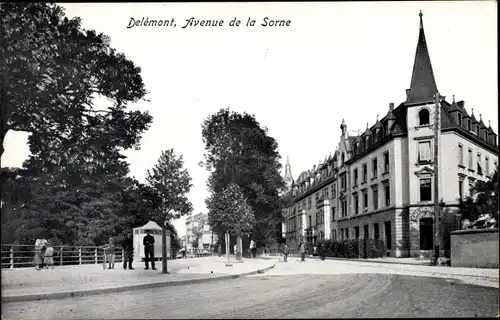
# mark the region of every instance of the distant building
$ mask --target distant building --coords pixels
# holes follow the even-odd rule
[[[390,102],[386,116],[376,120],[374,125],[367,125],[365,132],[349,136],[345,120],[341,124],[341,136],[335,152],[310,170],[301,173],[297,180],[293,180],[289,160],[286,165],[284,178],[294,199],[292,205],[285,209],[286,222],[282,226],[286,240],[293,245],[302,240],[312,243],[321,239],[352,239],[369,238],[382,239],[386,245],[390,256],[401,257],[430,255],[433,249],[434,189],[434,117],[437,109],[435,95],[438,91],[426,43],[422,18],[420,13],[420,27],[410,88],[406,92],[406,101],[396,107]],[[475,181],[484,180],[498,168],[498,154],[497,137],[490,125],[486,126],[479,114],[479,121],[472,111],[465,110],[464,101],[455,101],[455,95],[450,103],[443,97],[439,97],[441,131],[439,137],[440,181],[439,196],[443,201],[440,248],[449,251],[449,232],[460,226],[456,215],[460,198],[464,197]]]
[[[207,214],[200,213],[187,217],[186,223],[185,247],[188,249],[194,249],[193,242],[196,238],[195,232],[199,229],[202,233],[198,240],[198,249],[205,249],[209,250],[213,248],[213,247],[217,241],[217,236],[213,233],[208,224]]]

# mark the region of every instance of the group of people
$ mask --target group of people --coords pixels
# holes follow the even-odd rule
[[[135,270],[132,265],[133,264],[134,252],[133,237],[131,233],[122,241],[121,245],[124,254],[123,259],[123,270]],[[146,235],[143,239],[144,250],[145,254],[145,269],[148,270],[149,268],[149,262],[151,262],[152,270],[157,270],[155,267],[155,263],[154,248],[155,240],[154,236],[152,236],[150,231],[148,230]],[[109,238],[108,243],[101,248],[104,249],[105,254],[104,269],[108,262],[108,269],[114,269],[115,259],[115,255],[116,247],[115,242],[113,238]]]
[[[45,268],[49,268],[54,269],[54,262],[53,258],[54,252],[54,248],[48,240],[44,239],[37,239],[35,242],[35,251],[34,262],[36,270],[40,270]]]
[[[249,247],[251,254],[252,258],[254,258],[256,257],[257,249],[256,244],[254,240],[251,240],[250,243]],[[234,248],[234,253],[236,256],[239,252],[238,250],[238,246],[239,245],[235,244],[233,250]],[[221,246],[219,246],[219,257],[221,254]]]
[[[278,250],[283,254],[284,260],[284,262],[287,262],[288,255],[289,253],[288,246],[286,242],[282,244],[280,249]],[[299,250],[301,258],[301,261],[305,261],[306,250],[306,246],[304,242],[299,243]],[[320,244],[319,248],[319,254],[322,260],[325,260],[325,252],[323,244]]]

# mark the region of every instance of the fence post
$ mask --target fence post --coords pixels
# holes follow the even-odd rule
[[[82,263],[82,254],[81,256],[82,250],[80,246],[78,251],[79,255],[79,265],[83,264]]]
[[[95,264],[98,264],[98,253],[97,246],[94,251],[95,260]]]
[[[60,266],[64,265],[63,264],[63,246],[61,246],[60,253]]]
[[[11,264],[10,268],[14,268],[14,248],[15,247],[11,246],[10,253],[10,264]]]

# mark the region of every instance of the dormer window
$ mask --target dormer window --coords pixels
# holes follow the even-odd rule
[[[429,125],[430,119],[430,115],[429,110],[424,108],[425,109],[420,110],[419,115],[419,124],[420,126],[425,125]]]
[[[462,126],[462,115],[461,113],[457,113],[458,125],[458,126]]]
[[[469,118],[467,124],[467,128],[470,132],[471,130],[471,121]]]

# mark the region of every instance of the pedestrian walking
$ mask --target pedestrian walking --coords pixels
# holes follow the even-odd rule
[[[283,243],[282,250],[282,251],[284,258],[284,262],[287,262],[288,254],[288,247],[286,243],[287,242]]]
[[[44,258],[47,241],[48,240],[42,239],[37,239],[35,242],[35,248],[34,263],[36,270],[41,270],[43,267],[43,260]]]
[[[104,269],[107,261],[108,264],[108,269],[114,269],[115,259],[115,253],[116,249],[115,242],[113,238],[109,238],[108,243],[108,244],[103,247],[104,249],[105,256],[104,267],[103,265]]]
[[[325,260],[325,248],[323,243],[320,243],[319,248],[319,254],[321,258],[321,260]]]
[[[152,270],[157,270],[155,267],[154,247],[155,241],[154,237],[151,235],[151,231],[147,229],[147,235],[143,238],[143,242],[145,253],[145,270],[149,270],[149,261],[151,261]]]
[[[181,257],[186,258],[186,248],[183,248],[181,249],[182,255],[183,256]]]
[[[47,269],[54,269],[54,262],[53,257],[54,253],[54,249],[50,243],[51,242],[48,242],[46,248],[44,256],[44,265],[45,265]]]
[[[304,242],[301,242],[299,249],[300,251],[301,257],[301,261],[305,261],[305,253],[306,251]]]
[[[122,242],[122,248],[124,253],[123,262],[123,266],[124,270],[127,270],[127,264],[129,270],[134,270],[133,266],[132,268],[133,260],[134,249],[133,246],[133,238],[132,234],[128,234],[124,240]]]
[[[257,252],[256,244],[254,240],[251,240],[250,243],[250,248],[252,255],[253,258],[257,257],[256,256],[256,250]]]

